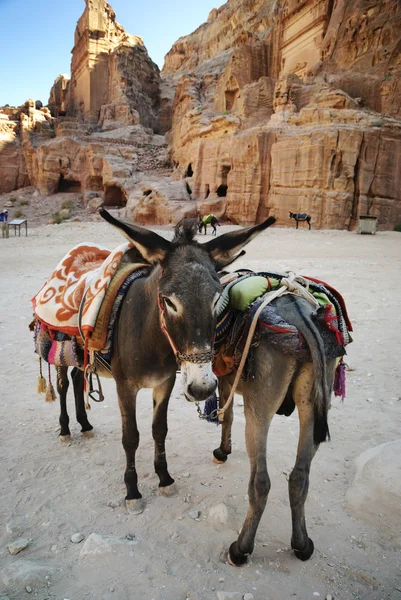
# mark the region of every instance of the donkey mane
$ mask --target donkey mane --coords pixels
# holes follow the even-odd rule
[[[174,232],[174,236],[172,242],[175,247],[188,244],[193,244],[196,233],[193,226],[192,219],[184,219],[175,226]]]

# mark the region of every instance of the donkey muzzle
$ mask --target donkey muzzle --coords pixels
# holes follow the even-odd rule
[[[205,363],[195,363],[187,361],[182,361],[181,366],[183,391],[187,400],[191,402],[204,401],[214,394],[217,387],[217,379],[212,370],[212,366],[211,362]]]

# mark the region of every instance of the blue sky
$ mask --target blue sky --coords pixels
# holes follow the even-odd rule
[[[84,0],[41,0],[37,2],[30,0],[0,0],[0,22],[1,26],[0,45],[0,106],[7,104],[18,106],[30,98],[47,103],[50,89],[56,77],[60,74],[69,74],[76,22],[84,10],[85,4]],[[151,58],[162,68],[164,56],[179,37],[190,33],[206,20],[210,10],[223,4],[224,0],[111,0],[118,22],[123,25],[128,33],[142,36]]]

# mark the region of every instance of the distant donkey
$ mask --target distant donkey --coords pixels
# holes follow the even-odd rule
[[[309,231],[311,228],[311,216],[306,213],[294,213],[290,211],[289,210],[289,214],[290,218],[293,218],[296,222],[296,229],[298,229],[298,223],[301,222],[307,222],[309,226]]]
[[[204,216],[201,220],[200,218],[198,227],[199,233],[202,233],[202,229],[204,229],[204,235],[206,235],[207,231],[207,225],[210,224],[212,228],[212,235],[216,235],[217,231],[216,226],[220,226],[220,224],[215,216],[211,213],[211,214]]]

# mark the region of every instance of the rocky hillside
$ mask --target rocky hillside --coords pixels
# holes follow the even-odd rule
[[[389,229],[401,221],[401,4],[396,0],[233,0],[211,11],[207,21],[191,34],[179,39],[167,54],[162,74],[151,60],[140,37],[128,35],[105,0],[86,0],[86,8],[77,25],[72,62],[72,78],[58,77],[51,92],[48,110],[29,102],[25,107],[4,110],[0,117],[0,189],[6,192],[31,183],[44,195],[71,188],[82,192],[84,205],[102,203],[123,207],[127,216],[141,222],[166,224],[187,216],[213,211],[220,219],[243,224],[252,224],[274,213],[282,225],[290,225],[289,212],[308,211],[314,227],[355,229],[360,215],[378,216],[380,228]]]

